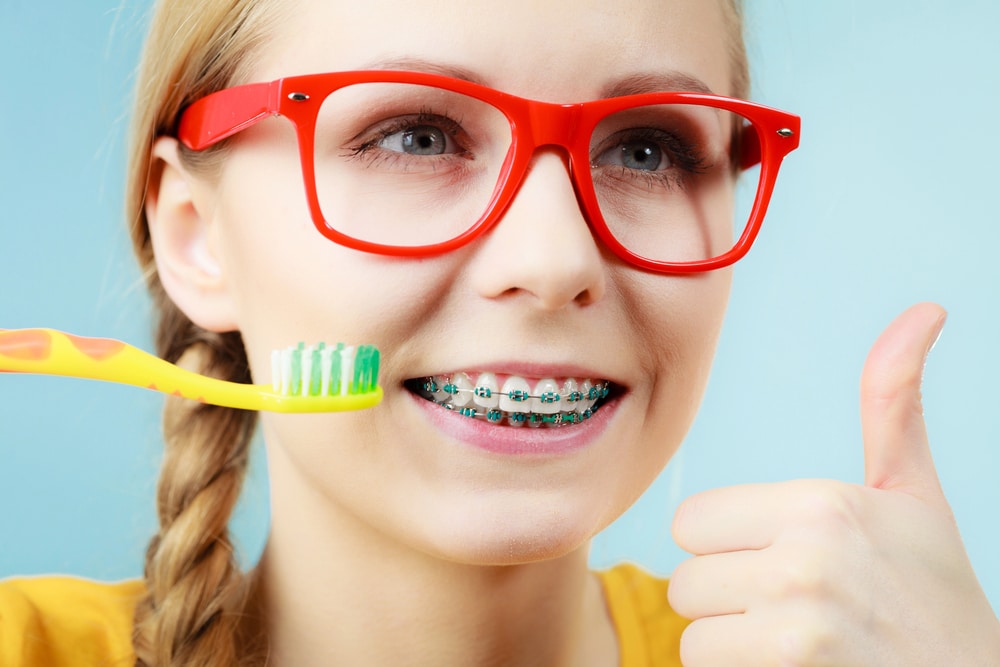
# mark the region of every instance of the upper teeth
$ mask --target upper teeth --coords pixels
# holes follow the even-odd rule
[[[558,382],[552,378],[544,378],[535,382],[533,388],[528,379],[518,376],[508,376],[501,387],[496,375],[488,372],[480,373],[474,382],[467,373],[461,372],[448,376],[435,376],[424,380],[424,389],[437,403],[457,408],[462,408],[473,405],[484,410],[498,409],[510,413],[553,415],[562,412],[588,413],[598,399],[607,395],[609,386],[606,382],[587,379],[578,382],[575,378],[568,378]]]

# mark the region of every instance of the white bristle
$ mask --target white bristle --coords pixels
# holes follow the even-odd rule
[[[281,350],[273,350],[271,356],[272,390],[277,393],[280,392],[281,373]]]
[[[313,346],[308,346],[300,351],[301,357],[300,361],[301,373],[301,381],[299,389],[299,394],[305,396],[309,395],[309,390],[313,370],[311,361],[312,357]]]
[[[285,395],[289,395],[290,393],[291,374],[292,356],[295,351],[291,348],[287,348],[282,351],[281,376],[281,385],[280,392]]]
[[[330,390],[331,377],[330,362],[333,351],[333,349],[329,347],[324,347],[321,353],[321,370],[322,374],[321,385],[321,395],[327,395]]]
[[[355,349],[354,346],[345,346],[341,353],[341,379],[340,394],[345,395],[349,393],[351,380],[353,379],[354,353]]]

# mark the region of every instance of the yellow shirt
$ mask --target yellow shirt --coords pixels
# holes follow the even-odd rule
[[[668,581],[651,576],[634,565],[624,564],[598,573],[602,580],[608,608],[617,632],[620,657],[620,667],[681,667],[680,654],[680,638],[689,621],[676,613],[667,602]]]
[[[0,581],[0,667],[121,667],[134,665],[131,637],[134,606],[144,591],[141,580],[109,584],[69,577],[38,577]],[[610,613],[617,631],[622,667],[679,667],[679,639],[687,621],[676,614],[667,603],[667,582],[649,575],[632,565],[621,565],[600,573]]]
[[[134,607],[144,592],[141,580],[110,584],[68,577],[41,577],[6,580],[0,583],[0,667],[122,667],[134,665],[135,657],[131,642]]]

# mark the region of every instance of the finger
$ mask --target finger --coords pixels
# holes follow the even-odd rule
[[[676,544],[689,553],[697,555],[734,551],[760,549],[770,544],[778,528],[774,513],[779,504],[771,485],[751,484],[713,489],[690,496],[681,503],[676,512],[672,526],[672,534]]]
[[[759,550],[770,546],[790,522],[798,519],[814,505],[827,497],[836,495],[838,483],[825,480],[794,480],[785,482],[741,485],[708,490],[694,495],[684,500],[676,511],[672,528],[673,541],[684,550],[696,555],[748,550]]]
[[[682,634],[680,645],[681,662],[686,667],[720,667],[766,665],[854,665],[886,664],[864,638],[864,633],[858,619],[844,616],[835,610],[791,604],[784,607],[763,611],[704,618],[693,621]]]
[[[920,390],[926,356],[940,333],[946,318],[946,312],[937,304],[925,303],[911,307],[892,322],[874,344],[863,369],[861,384],[861,415],[865,460],[865,485],[875,488],[903,491],[924,499],[943,499],[929,445],[923,416]]]
[[[741,613],[747,610],[752,600],[760,597],[755,591],[760,585],[760,551],[740,551],[694,557],[686,560],[677,567],[669,579],[668,598],[671,607],[685,618],[692,619]]]
[[[734,614],[704,618],[693,621],[683,632],[680,643],[681,663],[686,667],[722,667],[782,664],[777,662],[775,652],[770,645],[773,639],[765,634],[766,628],[762,628],[752,615]]]

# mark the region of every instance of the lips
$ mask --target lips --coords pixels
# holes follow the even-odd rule
[[[610,381],[599,379],[556,378],[552,377],[532,379],[515,375],[502,375],[490,372],[481,372],[473,376],[464,372],[410,379],[405,384],[410,391],[443,408],[473,419],[483,420],[493,424],[513,426],[563,426],[581,423],[591,418],[612,393],[614,388]]]

